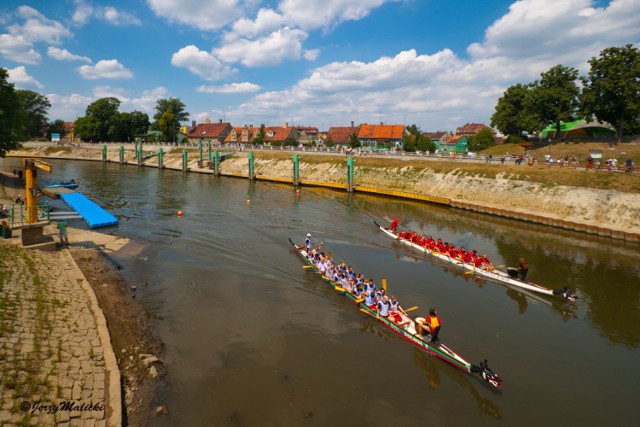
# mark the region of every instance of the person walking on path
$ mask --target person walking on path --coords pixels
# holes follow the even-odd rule
[[[69,244],[67,227],[68,229],[68,223],[63,219],[57,223],[57,228],[59,231],[60,244],[61,246],[66,245],[68,248]]]

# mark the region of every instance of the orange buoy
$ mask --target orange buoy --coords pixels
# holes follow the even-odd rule
[[[250,204],[250,199],[246,199],[246,204]]]
[[[180,209],[178,212],[178,216],[181,217],[183,216],[183,213]]]

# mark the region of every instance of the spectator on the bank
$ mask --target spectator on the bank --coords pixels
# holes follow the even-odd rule
[[[631,159],[627,159],[627,161],[625,163],[626,172],[632,172],[633,170],[633,161]]]

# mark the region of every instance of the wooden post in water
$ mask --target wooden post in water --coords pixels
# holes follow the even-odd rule
[[[120,146],[119,151],[119,160],[122,165],[124,162],[124,147],[122,146]]]
[[[254,162],[254,154],[255,153],[251,152],[248,154],[249,164],[249,180],[253,180],[255,179]]]
[[[214,170],[214,175],[220,175],[219,156],[219,151],[215,149],[214,154],[213,166]]]
[[[299,155],[294,153],[293,158],[293,185],[295,186],[299,186]]]
[[[158,150],[158,165],[159,169],[163,169],[164,168],[163,161],[163,150],[161,146]]]
[[[183,154],[182,169],[184,173],[188,172],[188,157],[187,150],[185,147],[183,150]]]

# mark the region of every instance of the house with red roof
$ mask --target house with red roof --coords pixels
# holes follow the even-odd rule
[[[438,144],[442,144],[446,143],[447,139],[451,137],[452,136],[450,132],[446,131],[438,131],[434,132],[423,132],[424,136],[429,138],[432,141],[438,146]]]
[[[298,133],[295,127],[290,127],[286,121],[282,126],[265,126],[264,130],[265,134],[264,137],[264,142],[268,144],[278,143],[282,143],[290,138],[294,139],[298,142]]]
[[[259,130],[259,128],[256,128],[252,125],[246,125],[242,127],[233,127],[223,142],[228,143],[243,143],[248,144],[252,143],[255,137]]]
[[[209,119],[207,118],[204,123],[198,124],[187,134],[188,142],[193,143],[206,142],[214,144],[220,144],[224,141],[233,128],[230,123],[220,120],[216,123],[211,123]]]
[[[353,126],[352,122],[352,126],[344,127],[330,127],[327,133],[327,142],[330,141],[337,145],[347,145],[350,139],[352,134],[358,135],[360,131],[360,126]]]
[[[389,147],[393,146],[398,147],[402,147],[402,139],[406,133],[405,126],[401,124],[388,125],[384,124],[375,125],[365,124],[361,124],[358,137],[363,146],[378,147]]]
[[[482,123],[468,123],[456,129],[456,135],[461,135],[469,137],[470,136],[476,135],[479,131],[483,129],[487,129],[491,131],[494,136],[496,135],[496,131],[492,128]]]
[[[297,131],[298,135],[298,143],[305,145],[314,145],[318,143],[319,137],[319,131],[317,127],[307,126],[294,126],[293,128]]]

